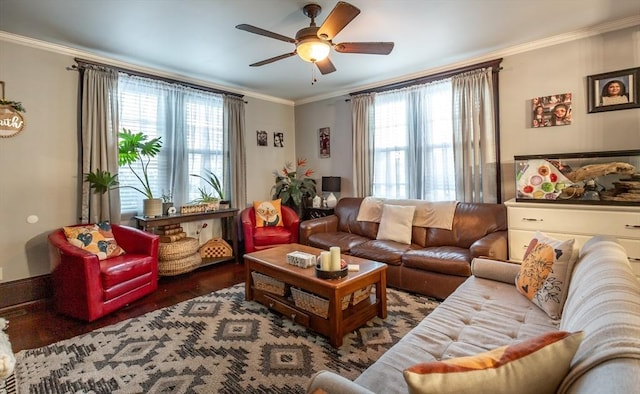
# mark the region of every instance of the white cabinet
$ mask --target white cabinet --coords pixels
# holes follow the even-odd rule
[[[520,202],[512,200],[506,202],[508,218],[509,254],[509,259],[521,263],[525,251],[535,231],[541,231],[557,239],[575,239],[578,249],[595,234],[614,235],[626,250],[634,273],[640,278],[640,206],[579,205],[567,204],[555,204]]]

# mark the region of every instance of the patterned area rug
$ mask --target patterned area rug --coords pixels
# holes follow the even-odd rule
[[[269,310],[256,302],[244,301],[244,284],[197,298],[45,347],[18,352],[14,381],[7,380],[22,393],[303,393],[310,377],[317,371],[324,369],[332,370],[350,379],[354,379],[436,307],[438,301],[388,288],[388,317],[384,320],[376,317],[356,331],[345,336],[343,347],[334,349],[325,338]]]

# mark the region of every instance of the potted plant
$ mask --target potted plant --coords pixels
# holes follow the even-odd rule
[[[162,204],[162,214],[165,215],[169,215],[169,208],[173,207],[174,203],[173,202],[173,196],[171,192],[165,193],[164,190],[162,196],[161,194]]]
[[[149,140],[147,136],[141,132],[134,133],[127,129],[123,129],[123,132],[119,133],[119,137],[118,158],[120,167],[126,164],[141,184],[141,188],[129,185],[125,186],[133,189],[141,193],[146,197],[143,201],[144,210],[143,211],[144,216],[162,216],[162,199],[158,198],[154,198],[150,184],[148,174],[148,169],[151,159],[155,157],[159,152],[162,145],[161,137],[157,137]],[[117,178],[117,174],[113,175],[108,171],[98,170],[85,174],[85,180],[96,193],[104,193],[113,188],[120,187]],[[139,164],[139,170],[134,169],[133,164]]]
[[[282,204],[286,205],[294,209],[301,218],[302,216],[302,209],[306,206],[308,201],[316,195],[316,181],[309,177],[315,172],[309,168],[303,171],[306,166],[306,159],[298,159],[296,168],[288,161],[280,172],[274,170],[275,184],[272,189],[274,199],[278,198],[282,198]]]
[[[216,198],[218,202],[218,207],[227,208],[229,207],[229,201],[225,200],[225,196],[223,188],[221,183],[219,179],[216,174],[206,168],[204,171],[207,176],[203,176],[199,174],[190,174],[191,176],[199,178],[206,182],[213,190],[216,193],[217,197],[215,195],[208,193],[204,188],[198,188],[201,194],[201,198],[197,200],[208,199],[212,199]]]

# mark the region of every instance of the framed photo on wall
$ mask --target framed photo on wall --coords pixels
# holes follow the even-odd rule
[[[627,109],[640,107],[640,102],[638,98],[638,92],[640,89],[640,68],[632,68],[628,69],[587,76],[588,104],[588,112],[593,113],[607,111]]]
[[[268,135],[267,137],[267,132],[263,130],[257,130],[257,145],[260,146],[267,146],[267,141]]]
[[[330,132],[330,127],[319,128],[319,152],[320,158],[329,158],[331,153]]]
[[[566,125],[570,125],[572,120],[572,93],[563,93],[550,96],[536,97],[532,99],[532,128],[557,126]]]
[[[274,141],[274,147],[284,147],[284,133],[280,132],[275,132],[273,133]]]

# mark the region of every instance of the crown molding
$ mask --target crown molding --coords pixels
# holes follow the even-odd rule
[[[245,90],[239,86],[225,86],[150,67],[141,66],[100,56],[90,52],[75,49],[61,45],[17,35],[0,30],[0,40],[6,41],[74,57],[81,57],[89,60],[151,74],[232,92],[258,99],[291,106],[295,106],[342,96],[347,96],[354,91],[367,90],[403,81],[422,77],[498,58],[502,58],[581,39],[596,35],[640,25],[640,15],[633,15],[625,18],[526,43],[498,50],[458,62],[426,69],[419,72],[366,85],[355,85],[347,86],[340,91],[293,101]]]
[[[215,84],[211,82],[189,77],[179,74],[166,71],[151,67],[142,66],[97,55],[91,52],[80,50],[57,44],[31,38],[10,33],[4,31],[0,31],[0,40],[22,45],[63,55],[82,58],[84,59],[131,70],[186,82],[212,88],[231,92],[258,99],[291,106],[295,106],[293,101],[245,90],[240,87],[231,87],[224,85]]]
[[[334,92],[330,94],[311,97],[295,101],[295,105],[301,105],[317,101],[348,95],[355,91],[367,90],[404,81],[423,77],[487,61],[498,58],[502,58],[573,41],[613,31],[620,30],[640,25],[640,15],[634,15],[629,17],[558,35],[498,50],[459,62],[431,68],[415,73],[366,85],[350,86],[338,92]]]

